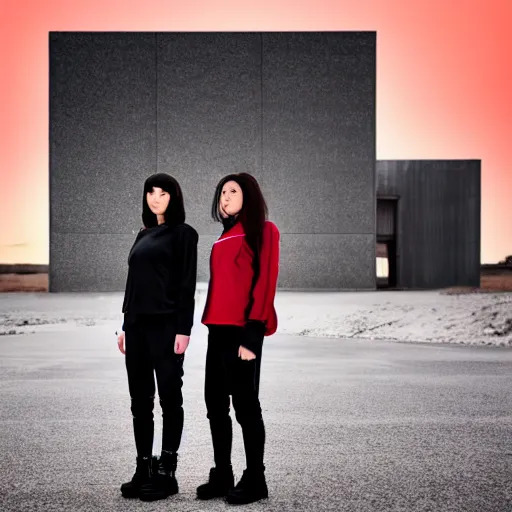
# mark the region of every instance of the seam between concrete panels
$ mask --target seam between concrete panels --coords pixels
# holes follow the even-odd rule
[[[159,33],[155,32],[155,43],[154,41],[155,47],[155,172],[158,173],[158,157],[159,159],[158,152],[158,34]]]

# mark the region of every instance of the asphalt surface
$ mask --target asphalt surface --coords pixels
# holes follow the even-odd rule
[[[267,430],[266,463],[270,499],[246,506],[242,510],[289,511],[444,511],[512,511],[512,350],[508,349],[359,340],[326,339],[276,335],[265,341],[260,394]],[[184,387],[185,427],[178,466],[179,495],[151,504],[121,498],[119,484],[131,478],[136,461],[123,356],[118,352],[112,325],[60,328],[55,331],[0,337],[0,511],[130,511],[141,510],[218,511],[234,509],[220,500],[201,502],[195,499],[195,487],[205,481],[213,459],[203,395],[206,330],[203,326],[194,327],[192,342],[186,355]],[[240,428],[234,419],[233,465],[238,478],[245,466]]]

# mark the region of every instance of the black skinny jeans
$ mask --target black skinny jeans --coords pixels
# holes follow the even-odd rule
[[[182,385],[184,354],[175,354],[174,347],[176,332],[176,318],[172,315],[157,314],[149,315],[133,315],[125,314],[125,359],[131,403],[135,441],[138,457],[152,456],[154,429],[153,413],[155,392],[155,373],[163,419],[162,450],[177,452],[180,445],[183,428],[184,415],[183,410]]]
[[[256,359],[247,362],[238,357],[238,350],[243,341],[243,328],[235,326],[216,326],[210,325],[209,330],[205,378],[205,400],[212,438],[215,464],[219,468],[223,468],[231,464],[232,435],[232,424],[229,412],[231,394],[236,418],[242,429],[247,464],[247,468],[252,471],[265,471],[263,460],[264,456],[265,430],[259,398],[259,385],[263,338],[264,334],[262,330],[255,348]]]

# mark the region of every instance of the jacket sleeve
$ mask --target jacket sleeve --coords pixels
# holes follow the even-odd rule
[[[243,333],[243,340],[241,345],[251,351],[255,354],[261,353],[261,349],[266,329],[265,323],[260,321],[250,320],[246,322]]]
[[[272,222],[266,222],[263,233],[263,239],[260,256],[260,272],[253,291],[253,300],[247,320],[265,322],[267,319],[273,303],[276,291],[279,267],[279,252],[280,234],[278,229]]]
[[[141,236],[143,235],[146,228],[142,226],[137,234],[134,242],[131,249],[130,250],[130,254],[133,249],[133,248]],[[125,325],[124,318],[123,316],[123,321],[121,329],[123,331],[125,331]],[[125,288],[125,298],[123,301],[123,312],[124,310],[124,300],[126,300],[126,286]],[[127,285],[128,283],[128,278],[127,280]]]
[[[197,254],[198,234],[194,229],[189,226],[180,233],[177,262],[179,266],[176,270],[180,275],[178,298],[177,325],[177,334],[180,334],[189,336],[192,328],[194,315],[197,269]]]

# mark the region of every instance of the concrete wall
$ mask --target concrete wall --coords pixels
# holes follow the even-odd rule
[[[100,33],[82,34],[52,33],[50,39],[50,291],[107,291],[124,289],[128,253],[141,224],[140,218],[143,178],[155,171],[156,147],[156,60],[155,34]]]
[[[221,229],[209,219],[210,204],[216,183],[226,173],[244,171],[254,174],[261,184],[273,219],[282,232],[280,288],[375,288],[375,33],[50,33],[50,291],[122,290],[125,283],[128,251],[139,228],[143,180],[154,172],[169,172],[179,180],[186,199],[187,221],[200,232],[198,281],[208,281],[208,258],[211,246]]]
[[[439,161],[429,160],[405,161],[377,161],[377,196],[398,196],[397,223],[397,287],[402,288],[439,288],[451,286],[480,286],[480,233],[481,181],[480,160],[455,160]]]

